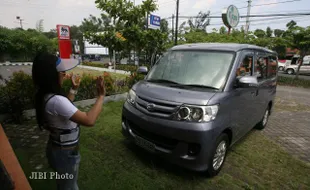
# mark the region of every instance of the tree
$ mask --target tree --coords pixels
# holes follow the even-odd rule
[[[84,18],[80,27],[80,30],[83,32],[101,32],[105,30],[105,26],[108,26],[110,24],[111,20],[106,14],[101,14],[101,18],[98,18],[92,15],[91,14],[88,18]]]
[[[219,30],[219,33],[222,34],[227,34],[227,30],[226,27],[222,26]]]
[[[207,30],[207,26],[210,25],[210,20],[209,15],[210,17],[210,11],[206,12],[204,12],[200,11],[196,17],[192,18],[191,18],[187,21],[183,22],[180,27],[181,30],[190,31],[201,31],[206,32]],[[190,27],[186,27],[185,29],[186,22],[189,26]]]
[[[266,37],[270,37],[268,38],[272,37],[273,33],[273,32],[270,27],[267,27],[266,32]]]
[[[288,22],[286,26],[288,29],[292,29],[298,24],[293,20],[291,21],[289,23]]]
[[[300,68],[303,63],[303,59],[306,54],[310,49],[310,27],[305,28],[298,26],[294,26],[288,25],[289,29],[288,33],[290,34],[291,43],[291,47],[294,48],[299,49],[300,53],[300,57],[299,59],[300,63],[298,66],[298,68],[296,74],[295,79],[298,79],[299,73]]]
[[[43,19],[39,19],[41,20],[37,21],[36,25],[36,29],[37,31],[42,33],[44,30],[44,28],[43,24],[44,20]]]
[[[57,37],[57,33],[56,29],[52,29],[48,32],[43,32],[43,33],[48,39],[52,39]]]
[[[77,40],[78,42],[79,48],[80,46],[80,50],[81,52],[79,53],[84,53],[84,47],[83,38],[83,34],[79,26],[73,25],[71,27],[70,25],[70,30],[71,40]],[[74,46],[73,42],[72,45]],[[76,53],[78,53],[77,51]]]
[[[2,27],[0,25],[0,62],[3,62],[5,58],[6,55],[9,54],[9,49],[10,49],[12,45],[11,40],[11,32],[8,28]]]
[[[206,12],[205,13],[200,11],[195,19],[191,18],[188,20],[188,24],[189,24],[191,30],[201,31],[205,31],[207,30],[207,26],[210,24],[210,20],[209,15],[210,17],[210,11]]]
[[[13,61],[11,60],[22,61],[28,61],[32,60],[37,53],[42,52],[49,52],[54,53],[54,46],[51,40],[41,33],[33,29],[24,30],[16,29],[9,29],[0,27],[0,57],[1,61],[8,60]]]
[[[278,37],[273,37],[275,38],[271,38],[271,42],[270,43],[269,48],[278,53],[278,57],[282,57],[281,58],[285,57],[286,53],[286,49],[288,45],[286,40],[284,38]]]
[[[90,31],[90,30],[87,31],[85,37],[90,40],[91,43],[96,43],[104,46],[109,48],[109,50],[114,50],[120,52],[124,52],[128,53],[133,50],[139,54],[143,51],[151,57],[150,55],[154,54],[154,52],[162,51],[162,48],[167,41],[169,35],[165,35],[167,30],[164,21],[162,25],[161,30],[146,30],[146,16],[155,11],[157,7],[154,0],[147,0],[143,1],[141,5],[134,6],[132,2],[124,0],[112,0],[108,1],[104,0],[96,0],[97,7],[103,11],[112,22],[108,23],[107,21],[104,27],[104,31],[100,34],[96,34],[97,30]],[[125,41],[115,36],[116,32],[120,32],[125,39]],[[152,44],[152,48],[148,47]],[[95,24],[100,26],[100,23]],[[156,39],[158,42],[155,43]]]
[[[275,29],[274,32],[275,37],[282,37],[282,35],[283,35],[285,31],[280,29]]]
[[[168,22],[166,19],[162,19],[160,25],[161,32],[166,33],[170,32],[169,31]]]
[[[266,32],[264,30],[260,29],[256,29],[254,32],[254,35],[258,37],[258,38],[262,38],[266,37]]]

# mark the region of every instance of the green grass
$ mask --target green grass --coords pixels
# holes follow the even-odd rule
[[[310,80],[308,80],[300,78],[296,79],[288,77],[282,76],[278,76],[278,83],[279,85],[288,86],[293,86],[297,87],[310,88]]]
[[[156,189],[208,189],[212,190],[221,189],[227,189],[231,190],[238,189],[310,189],[310,179],[308,175],[310,172],[310,166],[286,153],[278,146],[272,142],[259,131],[252,131],[241,141],[232,147],[229,153],[225,164],[219,176],[211,179],[205,177],[201,174],[185,170],[179,167],[174,166],[151,155],[131,144],[126,143],[121,133],[121,111],[123,102],[112,102],[105,105],[103,112],[99,118],[94,128],[83,128],[81,135],[81,161],[79,173],[79,188],[88,190],[99,189],[145,189],[149,190]],[[27,162],[28,157],[32,154],[31,150],[15,150],[26,173],[35,170],[28,167]],[[31,181],[31,184],[34,190],[39,189],[54,189],[54,182],[50,181],[44,182],[39,180]]]

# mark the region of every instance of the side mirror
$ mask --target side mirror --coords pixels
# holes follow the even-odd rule
[[[254,88],[258,87],[258,83],[257,78],[256,76],[245,76],[241,77],[238,81],[238,87],[243,88]]]
[[[142,66],[138,68],[137,72],[140,74],[142,74],[146,75],[148,72],[148,68],[146,66]]]

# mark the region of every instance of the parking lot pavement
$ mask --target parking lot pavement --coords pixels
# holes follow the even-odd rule
[[[271,117],[267,126],[263,131],[263,133],[286,150],[286,151],[299,158],[309,163],[310,163],[310,103],[309,98],[310,94],[310,90],[306,89],[297,88],[289,87],[284,87],[280,86],[282,87],[278,87],[277,96],[277,100],[274,107],[275,109]]]
[[[310,106],[310,89],[294,87],[282,86],[278,86],[277,89],[277,97],[279,97],[282,102],[282,104],[289,103],[291,102],[289,101],[294,101],[302,105]]]
[[[22,71],[28,74],[31,74],[31,70],[32,66],[0,66],[0,75],[5,79],[9,79],[10,75],[11,77],[14,72]],[[1,82],[0,80],[0,84],[3,84],[2,80]]]
[[[294,156],[295,156],[305,161],[310,163],[310,119],[309,114],[310,116],[310,111],[306,112],[293,112],[288,111],[284,112],[274,112],[270,119],[268,124],[263,133],[269,137]]]

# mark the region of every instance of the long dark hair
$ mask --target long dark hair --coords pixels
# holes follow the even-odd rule
[[[36,118],[40,129],[44,128],[45,119],[44,117],[45,113],[44,108],[45,110],[45,102],[44,97],[48,94],[52,94],[63,95],[63,93],[59,79],[59,75],[57,70],[56,67],[56,63],[58,59],[56,56],[48,53],[39,53],[35,58],[33,62],[32,73],[32,77],[34,84],[36,88],[35,101]]]

